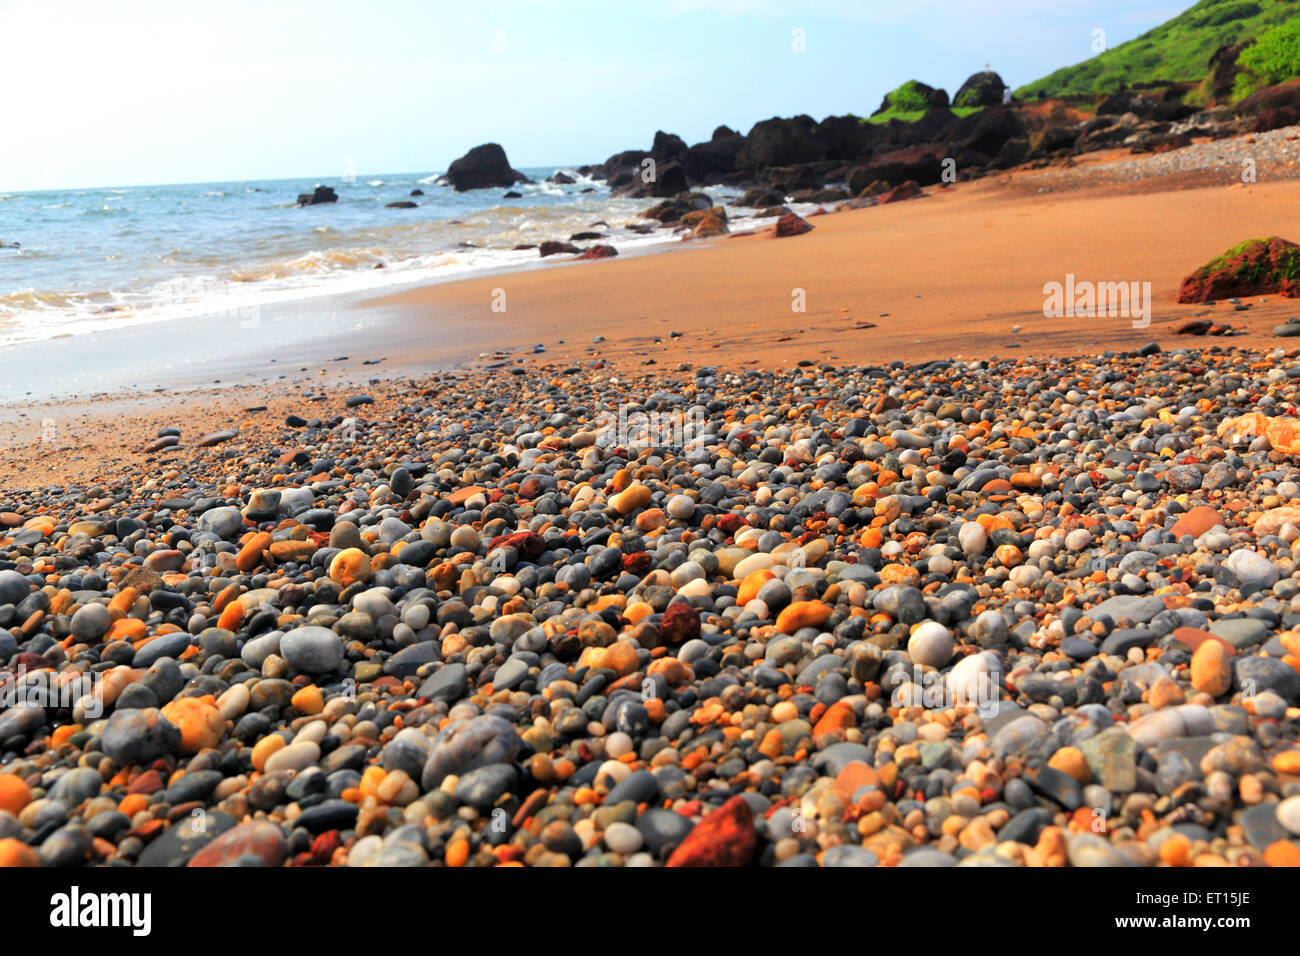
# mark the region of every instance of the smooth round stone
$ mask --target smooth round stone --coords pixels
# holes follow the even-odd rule
[[[318,744],[310,741],[301,741],[286,746],[275,752],[265,762],[265,773],[269,774],[279,771],[299,772],[316,763],[320,758],[320,748]]]
[[[925,621],[918,625],[908,641],[908,656],[915,664],[940,668],[951,660],[954,644],[952,632],[943,625],[933,621]]]
[[[468,525],[460,525],[451,533],[450,544],[454,547],[476,552],[480,546],[481,540],[478,532]]]
[[[84,641],[93,641],[103,636],[108,630],[112,623],[110,613],[106,605],[99,604],[88,604],[78,609],[74,614],[71,620],[72,633],[78,638]]]
[[[386,615],[395,614],[396,610],[384,589],[373,588],[355,596],[352,601],[354,610],[367,615],[374,621]]]
[[[605,754],[612,759],[617,759],[632,751],[635,744],[629,735],[620,731],[616,731],[605,738]]]
[[[984,552],[987,546],[988,540],[987,534],[977,522],[969,521],[961,525],[958,534],[958,542],[964,553],[971,555],[980,554]]]
[[[1065,538],[1065,545],[1068,550],[1075,552],[1083,551],[1091,545],[1092,541],[1092,533],[1085,529],[1076,529],[1069,532]]]
[[[686,561],[672,571],[670,576],[674,587],[680,588],[689,582],[705,578],[704,569],[698,564],[692,561]]]
[[[344,550],[358,548],[363,546],[360,530],[352,520],[337,522],[330,531],[329,540],[329,547]]]
[[[846,867],[875,867],[879,861],[876,854],[870,850],[863,847],[850,845],[837,845],[826,850],[822,858],[822,866],[827,867],[841,868]]]
[[[32,583],[26,578],[11,569],[0,571],[0,605],[11,604],[17,605],[25,599],[31,591]]]
[[[644,843],[644,836],[634,825],[616,820],[604,829],[604,840],[609,849],[622,855],[629,855],[638,851]]]
[[[402,615],[402,621],[414,631],[418,632],[428,625],[431,613],[428,604],[416,604],[406,608]]]
[[[164,717],[161,711],[155,708],[118,710],[111,716],[101,738],[101,749],[120,767],[142,764],[174,752],[181,742],[181,730]]]
[[[747,557],[735,565],[731,577],[741,581],[753,571],[770,569],[776,561],[772,554],[764,552],[758,552]]]
[[[281,638],[279,652],[296,670],[309,674],[330,673],[339,669],[344,657],[343,637],[326,628],[318,626],[305,626],[288,632]]]
[[[1286,830],[1295,835],[1300,835],[1300,795],[1288,797],[1277,804],[1276,815],[1278,821]]]
[[[712,593],[710,586],[707,580],[701,577],[691,580],[677,589],[680,596],[690,599],[710,597]]]
[[[678,494],[668,500],[666,510],[670,517],[681,520],[689,520],[695,513],[695,503],[689,496]]]
[[[197,524],[199,530],[208,531],[223,539],[231,539],[243,526],[244,517],[236,507],[220,507],[204,512],[199,518]]]
[[[1255,551],[1246,548],[1242,548],[1232,552],[1224,562],[1224,566],[1233,572],[1241,583],[1241,590],[1245,593],[1270,588],[1279,579],[1280,573],[1265,556]]]
[[[498,690],[510,690],[521,684],[528,675],[529,667],[527,662],[517,658],[506,661],[497,671],[493,679],[493,687]]]

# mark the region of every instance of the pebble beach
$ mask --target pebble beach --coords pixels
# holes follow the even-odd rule
[[[280,396],[214,432],[158,412],[130,427],[130,468],[93,467],[27,486],[14,467],[0,492],[0,660],[8,662],[0,720],[0,865],[221,866],[1291,866],[1300,864],[1300,467],[1284,424],[1300,404],[1300,359],[1294,349],[1156,346],[1064,356],[838,364],[798,356],[766,371],[663,358],[653,369],[580,360],[480,361],[460,370]]]

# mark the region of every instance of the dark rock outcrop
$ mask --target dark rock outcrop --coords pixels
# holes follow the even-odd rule
[[[941,146],[928,145],[909,147],[888,152],[872,158],[865,166],[866,182],[881,180],[893,186],[912,180],[923,186],[939,183],[942,173],[942,162],[945,152]]]
[[[824,181],[822,168],[812,163],[798,166],[768,168],[762,172],[761,178],[767,185],[784,195],[789,195],[801,190],[820,188]]]
[[[1300,123],[1300,111],[1290,105],[1281,107],[1266,109],[1259,114],[1253,126],[1253,132],[1264,132],[1293,125]]]
[[[540,256],[545,257],[558,254],[575,254],[581,251],[578,247],[570,243],[550,240],[542,242],[539,247]]]
[[[954,107],[986,107],[1002,105],[1006,85],[998,73],[991,71],[981,71],[969,77],[958,90],[952,100]]]
[[[1123,90],[1106,97],[1097,107],[1096,112],[1097,116],[1120,115],[1131,113],[1141,118],[1152,118],[1159,106],[1156,101],[1138,92]]]
[[[823,147],[826,159],[849,160],[856,159],[871,145],[871,141],[878,131],[878,127],[864,123],[854,115],[825,117],[817,127],[816,134]]]
[[[312,193],[299,194],[296,201],[299,206],[333,203],[338,202],[338,197],[333,187],[323,186],[316,186]]]
[[[443,178],[458,192],[490,187],[509,187],[517,183],[531,182],[526,176],[510,167],[505,151],[501,146],[495,143],[487,143],[474,148],[451,164]]]
[[[913,80],[886,94],[882,99],[881,105],[874,115],[885,112],[895,107],[903,110],[947,108],[950,104],[947,92],[939,88],[934,88],[922,82]],[[899,102],[900,97],[906,97],[904,101]]]
[[[740,206],[754,208],[766,208],[772,206],[781,205],[784,201],[784,195],[773,189],[761,187],[755,187],[746,191],[734,204]]]
[[[664,163],[678,158],[688,149],[685,143],[678,135],[657,131],[654,137],[650,153],[657,163]]]
[[[644,150],[628,150],[610,156],[602,165],[603,173],[609,187],[615,189],[628,185],[635,176],[639,176],[642,171],[644,161],[651,158],[650,153]]]
[[[1290,107],[1300,110],[1300,80],[1294,80],[1261,89],[1242,100],[1238,105],[1240,112],[1248,114],[1258,114],[1265,111]]]
[[[925,194],[915,181],[910,180],[877,197],[879,204],[886,204],[918,198],[923,198]]]
[[[818,135],[818,125],[807,114],[788,119],[774,118],[756,123],[747,136],[745,145],[737,157],[737,168],[754,170],[819,161],[826,158],[825,149]]]
[[[1017,112],[1002,106],[998,106],[983,110],[966,118],[953,128],[954,144],[961,148],[974,150],[986,156],[997,157],[1008,141],[1026,135],[1024,124]]]
[[[590,247],[582,251],[576,258],[576,260],[591,260],[608,258],[617,256],[617,250],[612,245],[602,244]]]
[[[737,170],[737,157],[746,144],[745,137],[728,131],[729,135],[718,136],[717,131],[711,140],[693,145],[680,155],[680,161],[688,179],[693,184],[711,185],[722,181]]]
[[[646,167],[640,167],[626,184],[617,188],[614,193],[636,198],[655,197],[671,197],[688,190],[689,184],[685,171],[681,163],[673,160],[662,163],[654,162],[652,157],[652,164]]]

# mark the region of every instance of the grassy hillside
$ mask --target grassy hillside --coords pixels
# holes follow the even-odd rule
[[[1219,47],[1238,44],[1255,37],[1263,31],[1300,16],[1300,0],[1201,0],[1180,15],[1136,38],[1083,62],[1057,71],[1015,91],[1018,98],[1035,98],[1041,93],[1047,96],[1094,95],[1110,93],[1121,87],[1147,83],[1198,82],[1209,73],[1209,59]]]

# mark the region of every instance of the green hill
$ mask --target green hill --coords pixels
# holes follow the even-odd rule
[[[1138,37],[1080,63],[1059,70],[1015,91],[1020,99],[1077,95],[1103,95],[1126,86],[1202,81],[1210,71],[1210,57],[1221,47],[1236,45],[1254,39],[1262,32],[1300,17],[1300,0],[1201,0],[1180,15]]]

